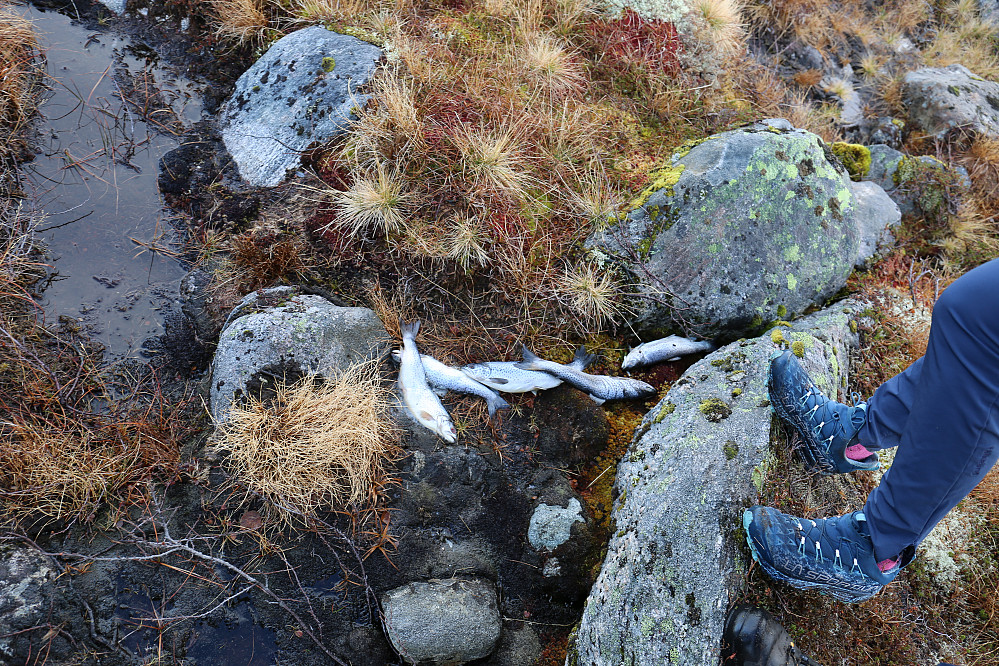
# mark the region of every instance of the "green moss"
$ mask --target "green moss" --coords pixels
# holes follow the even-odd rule
[[[677,182],[685,169],[685,165],[679,164],[680,165],[666,167],[652,172],[650,176],[651,183],[630,203],[630,209],[636,209],[644,205],[652,195],[661,190],[665,190],[668,196],[673,196],[673,187]]]
[[[743,393],[743,389],[741,388],[734,388],[731,393],[732,397],[734,398],[739,396]]]
[[[777,306],[777,316],[782,319],[787,316],[787,309],[785,305],[781,304]]]
[[[675,411],[676,407],[674,403],[668,401],[663,404],[659,411],[653,420],[653,424],[658,424],[662,422],[665,418],[667,416]]]
[[[804,358],[805,344],[800,340],[795,340],[791,345],[791,350],[794,355],[800,358]]]
[[[770,336],[772,343],[779,346],[787,343],[788,342],[783,335],[780,328],[774,328],[771,332]]]
[[[727,460],[733,460],[738,454],[739,448],[735,441],[731,440],[727,440],[723,446],[723,451],[725,455]]]
[[[854,144],[843,142],[834,142],[829,145],[831,151],[843,164],[849,173],[852,180],[857,181],[861,180],[869,173],[871,166],[871,154],[868,147],[858,144]]]
[[[858,325],[856,321],[854,320],[850,320],[849,323],[849,328],[852,334],[853,333],[857,333],[858,331]]]
[[[322,67],[324,71],[328,73],[334,71],[336,64],[335,58],[331,56],[327,56],[322,59]]]
[[[709,398],[704,400],[700,403],[698,408],[701,413],[706,417],[708,421],[714,422],[718,422],[732,414],[732,409],[722,400],[718,398]]]

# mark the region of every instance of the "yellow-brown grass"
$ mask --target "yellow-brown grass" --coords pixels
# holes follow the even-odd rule
[[[723,56],[733,54],[741,50],[744,45],[743,39],[744,35],[742,16],[742,4],[737,0],[697,0],[693,4],[693,10],[696,16],[703,22],[704,28],[702,35],[706,38],[714,52]]]
[[[7,6],[7,2],[0,2],[0,158],[22,147],[23,141],[20,136],[28,119],[36,112],[44,69],[32,23]]]
[[[219,424],[216,448],[226,455],[232,483],[242,485],[248,492],[267,499],[285,520],[291,521],[294,516],[312,516],[321,511],[362,508],[374,499],[387,478],[388,463],[398,455],[393,438],[394,429],[388,417],[390,393],[378,375],[376,367],[370,363],[353,366],[334,378],[323,381],[309,375],[292,384],[278,383],[274,399],[268,402],[252,397],[246,405],[234,405],[226,422]]]
[[[228,40],[233,40],[242,43],[262,40],[268,27],[268,20],[263,11],[263,0],[210,0],[210,7],[216,36]]]
[[[0,422],[0,497],[7,513],[19,519],[30,518],[56,519],[91,518],[102,504],[119,502],[130,485],[146,480],[154,467],[173,466],[178,462],[178,451],[137,424],[106,424],[92,430],[81,428],[81,424],[63,416],[59,418],[31,418]]]

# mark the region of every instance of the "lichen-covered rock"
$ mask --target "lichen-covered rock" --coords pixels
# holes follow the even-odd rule
[[[999,136],[999,84],[981,78],[959,63],[942,68],[924,68],[907,73],[903,82],[903,101],[908,111],[910,123],[929,134],[941,136],[953,129],[960,128],[992,136]]]
[[[468,580],[454,578],[411,583],[391,590],[382,596],[383,623],[386,633],[397,652],[410,664],[460,664],[487,656],[493,651],[500,637],[501,623],[495,586],[489,581],[478,579]]]
[[[659,336],[677,325],[673,318],[679,315],[702,336],[735,338],[771,320],[787,318],[827,299],[843,287],[859,256],[860,240],[855,187],[820,138],[778,119],[712,136],[687,151],[681,149],[634,202],[628,215],[590,237],[586,243],[597,259],[626,271],[639,292],[637,317],[630,323],[641,333]],[[864,206],[863,215],[877,214],[872,224],[887,226],[896,215],[889,205]]]
[[[742,584],[747,564],[740,519],[743,509],[754,503],[767,475],[771,420],[766,383],[769,357],[777,349],[769,334],[759,338],[733,343],[696,362],[644,419],[617,470],[613,516],[615,528],[599,575],[590,593],[568,663],[588,666],[716,664],[726,610]],[[857,305],[842,303],[782,328],[781,339],[801,345],[802,361],[821,390],[832,396],[845,387],[849,346],[857,344],[848,322]]]
[[[232,402],[283,379],[291,380],[308,373],[331,376],[353,364],[376,358],[387,349],[388,337],[377,315],[371,309],[340,307],[319,296],[297,293],[293,288],[281,287],[254,292],[246,297],[236,306],[223,326],[213,362],[211,392],[211,411],[217,422],[224,421]]]
[[[0,663],[28,663],[32,650],[32,639],[39,638],[25,631],[32,627],[43,626],[51,619],[55,627],[61,619],[52,617],[50,606],[56,591],[51,583],[60,573],[49,561],[47,557],[32,549],[6,545],[0,547]],[[52,636],[62,643],[61,636]]]
[[[275,42],[262,57],[239,78],[234,91],[221,110],[220,130],[224,143],[236,162],[243,178],[253,186],[275,186],[283,181],[288,170],[299,166],[301,153],[313,143],[323,142],[345,132],[355,107],[362,106],[369,96],[356,93],[371,77],[382,55],[382,49],[356,38],[332,32],[320,26],[312,26],[292,33]]]

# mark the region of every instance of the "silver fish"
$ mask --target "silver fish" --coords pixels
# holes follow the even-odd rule
[[[458,369],[447,365],[428,355],[420,354],[420,358],[425,370],[426,381],[436,393],[439,388],[445,392],[449,390],[457,392],[479,396],[486,400],[490,417],[495,416],[496,411],[502,409],[509,409],[510,405],[493,390],[468,376]],[[396,361],[401,360],[401,350],[395,350],[391,353]]]
[[[492,361],[466,365],[461,368],[461,372],[474,380],[501,392],[512,393],[536,392],[556,387],[561,384],[562,380],[548,373],[522,369],[518,367],[518,362],[500,362]],[[582,371],[593,358],[584,352],[581,356],[577,351],[577,356],[566,366]]]
[[[658,363],[664,361],[677,361],[682,356],[705,351],[712,351],[718,347],[710,341],[698,341],[673,335],[664,338],[641,344],[629,351],[622,363],[622,369],[626,369]]]
[[[656,393],[656,389],[647,383],[635,379],[602,375],[592,375],[567,365],[541,359],[531,352],[524,346],[523,351],[524,360],[516,365],[522,369],[546,372],[587,393],[598,405],[607,400],[645,397]],[[577,351],[577,358],[583,350]]]
[[[409,324],[400,322],[403,341],[398,382],[406,409],[415,420],[425,427],[435,432],[449,443],[456,443],[457,433],[449,415],[440,400],[429,387],[426,377],[426,372],[414,339],[420,327],[420,322],[416,321]]]

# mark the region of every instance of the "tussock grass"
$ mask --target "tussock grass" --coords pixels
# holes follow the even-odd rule
[[[373,501],[388,477],[387,465],[398,454],[393,442],[393,428],[388,418],[390,391],[380,379],[374,364],[361,364],[348,369],[334,379],[323,381],[309,375],[292,384],[278,383],[274,400],[266,402],[253,398],[245,405],[234,405],[226,422],[219,424],[216,447],[226,455],[232,483],[243,485],[248,493],[263,496],[289,523],[295,515],[312,516],[319,512],[360,507]]]
[[[737,0],[697,0],[693,4],[693,9],[697,17],[702,20],[705,28],[701,36],[709,42],[713,52],[726,56],[734,54],[741,50],[744,45],[744,33],[742,17],[742,4]]]
[[[268,19],[263,10],[264,4],[263,0],[210,0],[209,5],[216,36],[224,40],[236,41],[241,43],[262,41],[268,28]]]

